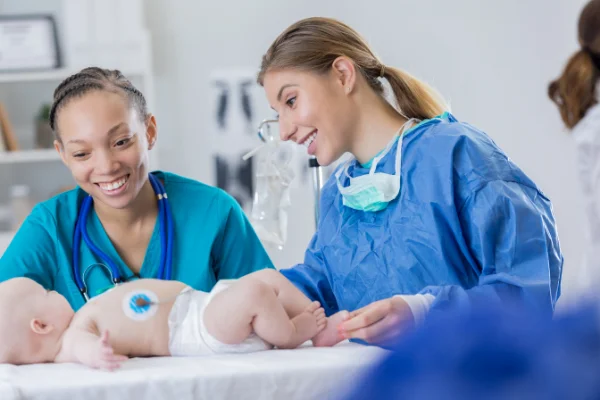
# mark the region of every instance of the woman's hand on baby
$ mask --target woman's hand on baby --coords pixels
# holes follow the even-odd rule
[[[86,364],[94,368],[103,369],[111,371],[119,368],[122,362],[128,359],[127,356],[115,354],[112,346],[109,341],[109,331],[103,331],[97,342],[90,349],[89,357]]]
[[[392,342],[410,327],[414,326],[414,317],[407,303],[401,297],[394,297],[374,302],[360,309],[350,313],[349,319],[339,325],[338,329],[343,336],[348,339],[361,339],[374,344],[384,345]]]

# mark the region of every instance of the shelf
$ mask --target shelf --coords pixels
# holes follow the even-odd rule
[[[44,149],[40,150],[31,150],[8,152],[0,152],[0,164],[28,163],[35,162],[60,161],[60,157],[55,149]]]
[[[15,82],[38,81],[44,81],[61,80],[68,76],[68,73],[66,69],[57,69],[53,70],[46,71],[24,72],[0,72],[0,82]]]
[[[59,69],[44,71],[20,72],[0,72],[0,83],[24,82],[47,81],[61,81],[71,75],[78,72],[80,70],[74,70],[63,68]],[[125,76],[139,76],[143,74],[141,71],[122,71]]]

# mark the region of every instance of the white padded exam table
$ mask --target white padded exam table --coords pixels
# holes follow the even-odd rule
[[[61,400],[72,399],[93,400],[166,399],[170,400],[265,399],[303,400],[314,399],[335,399],[368,367],[385,355],[386,351],[379,348],[344,342],[332,348],[316,348],[307,346],[294,350],[276,350],[240,355],[220,355],[198,358],[153,358],[128,360],[119,371],[109,372],[94,370],[76,364],[53,364],[20,366],[0,365],[0,400]]]

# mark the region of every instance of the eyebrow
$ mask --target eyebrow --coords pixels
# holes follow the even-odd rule
[[[285,89],[289,87],[294,87],[299,85],[295,84],[285,84],[287,85],[283,85],[280,89],[277,96],[277,101],[279,102],[281,99],[282,93]]]
[[[122,122],[112,127],[108,132],[108,136],[114,135],[118,131],[125,126],[127,126],[127,122]],[[81,143],[85,143],[85,140],[78,139],[68,140],[67,144],[74,143],[72,144]]]

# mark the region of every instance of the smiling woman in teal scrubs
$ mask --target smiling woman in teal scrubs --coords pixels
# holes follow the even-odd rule
[[[23,224],[0,260],[0,281],[21,276],[32,278],[48,289],[56,290],[67,298],[76,310],[86,302],[80,286],[84,283],[85,295],[91,298],[112,286],[115,275],[126,281],[137,277],[152,278],[169,278],[181,281],[199,290],[209,291],[219,279],[237,278],[256,270],[272,267],[272,263],[240,207],[233,198],[221,190],[175,174],[159,171],[150,173],[148,154],[157,140],[156,118],[148,112],[144,97],[120,72],[93,68],[87,68],[63,81],[55,91],[50,123],[56,135],[55,147],[77,183],[77,188],[37,205]],[[89,196],[89,212],[80,211]],[[81,230],[76,236],[76,227],[79,222]],[[169,269],[171,277],[164,276]]]

